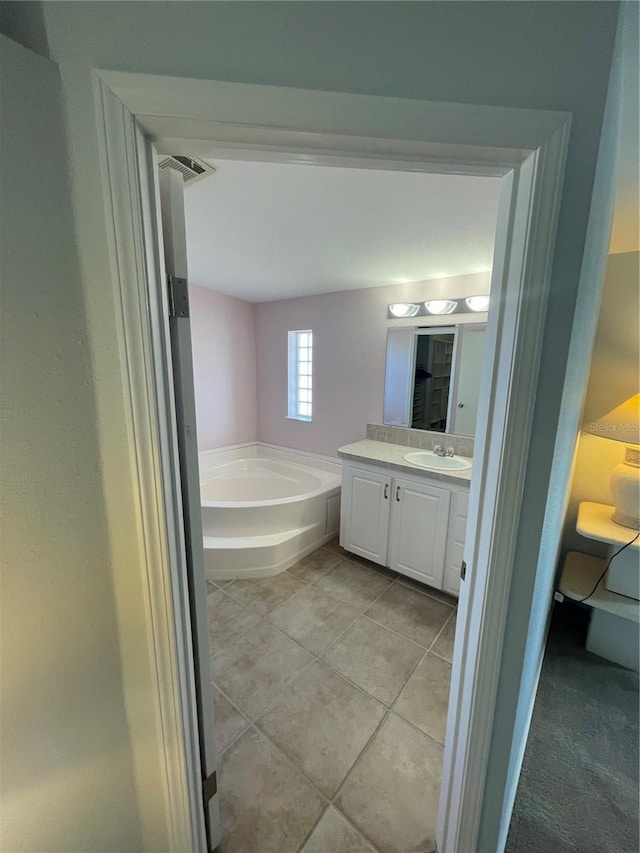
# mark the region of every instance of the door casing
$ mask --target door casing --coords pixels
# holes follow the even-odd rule
[[[185,548],[189,593],[188,605],[192,622],[192,639],[202,786],[203,793],[206,786],[205,826],[208,850],[214,850],[222,840],[218,792],[211,793],[217,786],[217,755],[214,731],[213,706],[206,578],[204,566],[201,508],[191,331],[188,300],[179,299],[169,319],[179,458],[181,477]],[[188,268],[183,179],[181,174],[171,168],[157,175],[161,200],[162,238],[166,274],[188,280]]]
[[[205,850],[188,598],[184,586],[184,541],[165,290],[161,275],[157,196],[154,191],[155,149],[160,152],[379,169],[501,176],[501,185],[479,421],[487,427],[477,438],[465,553],[468,574],[461,588],[437,834],[439,853],[458,853],[475,849],[488,770],[488,757],[501,659],[511,652],[502,645],[520,511],[570,122],[568,113],[465,105],[104,71],[93,72],[102,178],[112,260],[112,281],[134,483],[138,486],[141,559],[150,650],[156,674],[155,706],[171,849]],[[138,732],[132,719],[132,744],[148,733]]]

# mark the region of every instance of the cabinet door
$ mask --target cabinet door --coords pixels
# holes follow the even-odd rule
[[[387,551],[389,516],[391,499],[391,477],[382,473],[348,466],[343,469],[343,489],[340,542],[343,548],[381,565],[387,565]]]
[[[450,490],[399,478],[395,478],[393,486],[389,551],[389,567],[437,588],[442,588],[449,516]]]

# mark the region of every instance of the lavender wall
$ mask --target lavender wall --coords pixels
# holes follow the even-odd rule
[[[256,304],[256,334],[258,413],[258,439],[264,442],[335,457],[337,447],[365,437],[367,422],[381,423],[387,328],[400,322],[387,320],[387,304],[396,301],[416,301],[448,295],[460,297],[489,291],[490,273],[478,274],[411,284],[342,292]],[[313,419],[310,423],[287,419],[287,331],[296,329],[312,329],[314,333]]]
[[[191,325],[198,438],[198,447],[200,451],[257,440],[255,318],[255,306],[248,302],[214,292],[200,286],[190,286]]]

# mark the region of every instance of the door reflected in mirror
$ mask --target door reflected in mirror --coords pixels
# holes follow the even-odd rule
[[[455,338],[455,333],[417,333],[411,420],[410,426],[413,428],[446,432]]]
[[[393,327],[388,330],[383,422],[387,425],[474,436],[485,341],[486,325],[473,323],[442,327]]]

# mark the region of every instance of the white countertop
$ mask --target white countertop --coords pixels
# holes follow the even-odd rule
[[[404,455],[417,449],[412,447],[366,439],[338,448],[337,452],[340,457],[357,461],[374,464],[447,482],[455,482],[465,486],[470,483],[473,468],[460,471],[440,471],[428,469],[408,462],[404,459]]]

